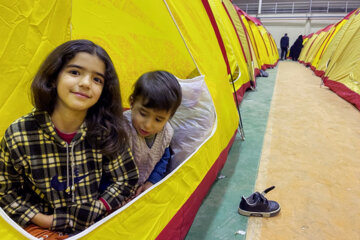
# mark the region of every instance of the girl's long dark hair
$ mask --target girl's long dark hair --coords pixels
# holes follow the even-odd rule
[[[77,53],[84,52],[98,56],[104,63],[106,67],[104,85],[102,93],[98,101],[95,105],[88,109],[85,121],[88,129],[87,134],[87,139],[93,144],[95,144],[102,149],[102,153],[108,156],[114,156],[124,150],[127,140],[126,133],[124,129],[120,89],[118,77],[112,62],[106,51],[101,47],[88,40],[73,40],[64,43],[56,48],[50,54],[41,65],[32,83],[31,88],[33,105],[40,111],[47,111],[50,115],[53,113],[57,97],[56,83],[58,75],[63,68],[70,60],[74,58]]]

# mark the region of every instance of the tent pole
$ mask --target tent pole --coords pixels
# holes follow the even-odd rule
[[[202,75],[198,66],[188,46],[178,25],[166,1],[167,0],[163,0],[164,3],[173,21],[173,22],[175,25],[183,41],[185,46],[186,47],[188,52],[192,59],[194,64],[195,64],[195,66],[200,74]]]
[[[243,141],[245,140],[245,135],[243,127],[242,119],[240,111],[240,109],[238,101],[237,94],[234,83],[232,74],[230,71],[231,80],[233,88],[233,89],[235,96],[235,100],[236,104],[239,117],[239,123],[238,130],[240,134],[242,142]]]

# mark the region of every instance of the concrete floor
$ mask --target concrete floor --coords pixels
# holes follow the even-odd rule
[[[226,163],[220,175],[224,176],[214,183],[203,203],[186,238],[187,240],[214,239],[280,240],[285,239],[313,240],[360,239],[360,207],[359,203],[360,189],[360,111],[346,101],[324,86],[320,87],[320,78],[316,77],[312,71],[301,64],[291,61],[282,61],[276,68],[267,70],[269,78],[257,78],[257,91],[247,91],[241,105],[241,111],[246,138],[243,142],[238,136],[231,149]],[[278,201],[281,206],[281,213],[273,218],[246,217],[239,215],[237,211],[241,195],[249,196],[253,191],[261,191],[274,184],[276,189],[267,194],[267,198]]]

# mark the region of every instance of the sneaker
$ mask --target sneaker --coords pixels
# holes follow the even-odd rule
[[[243,195],[242,197],[239,206],[238,210],[239,214],[247,216],[266,217],[272,217],[276,215],[280,212],[280,206],[276,201],[268,200],[264,195],[275,188],[275,186],[272,186],[272,187],[265,189],[262,193],[256,192],[252,194],[248,197],[246,199]]]

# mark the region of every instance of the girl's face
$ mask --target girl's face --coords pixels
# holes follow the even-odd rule
[[[139,96],[135,102],[131,102],[132,118],[132,123],[138,134],[143,137],[149,137],[154,135],[162,130],[166,123],[170,119],[171,113],[165,110],[157,110],[152,108],[148,108],[143,105],[143,100]]]
[[[57,79],[57,91],[58,97],[55,105],[54,112],[59,111],[62,113],[79,114],[84,117],[86,116],[87,110],[95,104],[96,104],[100,97],[104,86],[105,76],[105,64],[98,56],[83,52],[78,52],[63,68],[60,72]]]

